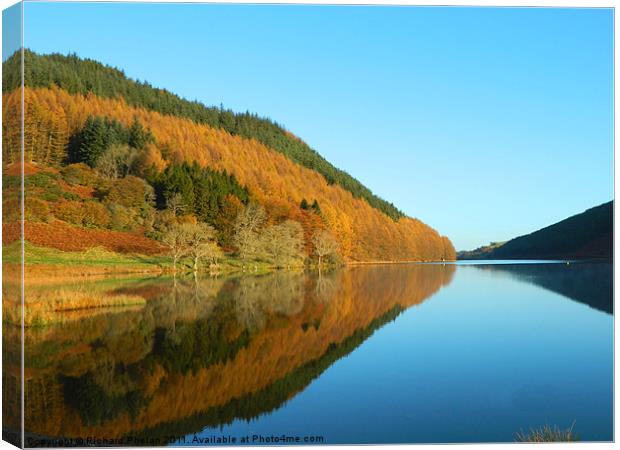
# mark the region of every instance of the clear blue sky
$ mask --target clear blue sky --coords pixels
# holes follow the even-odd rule
[[[25,5],[25,46],[37,52],[73,52],[123,69],[131,77],[147,81],[190,99],[271,117],[301,137],[335,165],[348,171],[379,195],[449,236],[460,250],[525,234],[613,198],[613,9],[471,8],[294,6],[151,4],[74,4],[32,2]]]

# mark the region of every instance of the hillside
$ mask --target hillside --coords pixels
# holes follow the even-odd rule
[[[247,114],[241,115],[183,100],[167,92],[127,79],[121,72],[92,61],[57,55],[41,56],[26,52],[25,124],[26,196],[27,222],[40,222],[39,229],[77,227],[87,233],[102,230],[130,233],[148,239],[160,239],[163,220],[167,220],[176,198],[181,209],[174,208],[173,221],[206,223],[215,229],[219,246],[226,252],[236,252],[234,225],[241,211],[256,203],[266,210],[265,226],[272,231],[303,230],[303,252],[307,258],[315,253],[313,238],[323,229],[335,236],[340,257],[347,261],[390,260],[450,260],[456,257],[451,242],[420,221],[395,212],[343,172],[329,172],[334,168],[297,138],[268,120]],[[4,207],[16,202],[19,177],[19,110],[20,94],[11,75],[17,61],[14,57],[4,62],[3,115]],[[27,234],[26,240],[42,241]],[[16,220],[8,215],[4,221]]]
[[[371,205],[395,220],[405,216],[394,205],[376,196],[367,188],[347,173],[336,168],[300,139],[273,121],[248,113],[236,114],[221,107],[208,107],[198,102],[185,100],[167,90],[154,88],[149,83],[131,80],[120,70],[102,64],[90,59],[81,59],[74,55],[67,56],[59,54],[40,55],[25,49],[25,62],[24,71],[25,85],[29,87],[47,87],[56,86],[72,94],[93,94],[99,97],[116,99],[121,98],[129,105],[192,120],[193,122],[224,130],[234,135],[256,140],[266,146],[283,154],[295,162],[320,173],[329,184],[337,184],[353,194],[357,198],[363,198]],[[3,92],[9,92],[20,86],[19,66],[20,58],[15,54],[4,63]]]
[[[585,259],[594,258],[609,259],[613,258],[613,200],[529,234],[515,238],[500,245],[493,245],[468,252],[459,252],[458,259]]]

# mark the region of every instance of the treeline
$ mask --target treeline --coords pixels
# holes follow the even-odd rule
[[[288,157],[293,161],[318,172],[331,184],[337,184],[353,194],[357,198],[363,198],[373,207],[381,211],[395,221],[405,216],[392,204],[375,195],[357,180],[344,171],[333,166],[318,153],[301,140],[273,121],[247,112],[239,114],[227,109],[206,106],[199,102],[186,100],[166,90],[155,88],[148,83],[131,80],[120,70],[106,66],[94,60],[78,58],[75,54],[66,56],[59,54],[40,55],[25,49],[24,79],[25,85],[31,87],[46,87],[57,86],[73,94],[86,95],[90,93],[106,98],[123,98],[129,105],[144,108],[165,114],[187,118],[195,122],[223,129],[232,134],[256,140]],[[3,63],[3,92],[11,91],[20,86],[20,54],[15,54]]]

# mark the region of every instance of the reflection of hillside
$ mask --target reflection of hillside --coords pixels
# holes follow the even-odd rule
[[[563,264],[542,264],[486,265],[474,266],[480,269],[500,271],[520,280],[534,284],[609,314],[613,314],[613,263],[574,263],[569,265]]]
[[[190,280],[174,283],[165,279],[128,283],[115,289],[147,298],[147,304],[142,309],[121,314],[110,314],[69,324],[63,327],[28,331],[27,358],[26,431],[49,436],[99,436],[108,438],[150,431],[179,433],[228,422],[236,418],[249,418],[271,411],[296,394],[334,362],[357,347],[376,330],[405,308],[420,303],[451,280],[455,266],[427,265],[409,265],[354,268],[326,274],[319,280],[315,275],[283,273],[233,280]]]
[[[2,378],[2,406],[3,428],[2,439],[21,448],[21,435],[20,431],[22,419],[21,410],[21,343],[22,338],[20,329],[10,325],[4,320],[2,324],[3,345],[2,360],[3,367]],[[15,303],[9,303],[8,298],[21,299],[21,283],[11,281],[7,275],[8,271],[8,264],[3,264],[2,296],[4,319],[8,310],[18,323],[21,323],[21,305],[19,301]],[[17,278],[21,278],[21,273],[17,272]]]
[[[399,305],[395,305],[391,310],[373,320],[369,326],[363,329],[359,329],[339,344],[331,344],[323,355],[306,363],[258,392],[247,395],[241,398],[235,398],[224,405],[211,408],[205,412],[200,413],[173,423],[167,423],[142,431],[141,436],[152,438],[163,438],[167,436],[182,435],[198,432],[207,427],[214,427],[231,423],[236,419],[248,420],[275,410],[319,376],[336,361],[350,353],[360,345],[379,328],[388,322],[394,320],[404,309]]]

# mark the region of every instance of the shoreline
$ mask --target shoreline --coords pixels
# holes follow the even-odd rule
[[[24,266],[26,278],[50,278],[78,276],[90,277],[94,276],[142,274],[155,276],[174,275],[171,258],[164,254],[152,255],[113,252],[104,248],[96,247],[83,251],[65,251],[53,248],[34,245],[26,240],[24,251]],[[243,262],[236,257],[226,256],[221,259],[217,267],[211,267],[204,263],[198,272],[201,275],[208,274],[216,276],[221,275],[225,276],[239,274],[259,275],[284,270],[320,270],[315,262],[283,268],[277,267],[268,262],[262,261]],[[19,275],[22,264],[22,254],[19,242],[3,245],[3,266],[5,275]],[[436,263],[452,263],[456,260],[426,260],[404,259],[395,260],[344,261],[341,267],[353,267],[377,265]],[[178,276],[192,276],[195,272],[183,263],[177,271]],[[329,270],[337,266],[325,264],[322,269]]]

